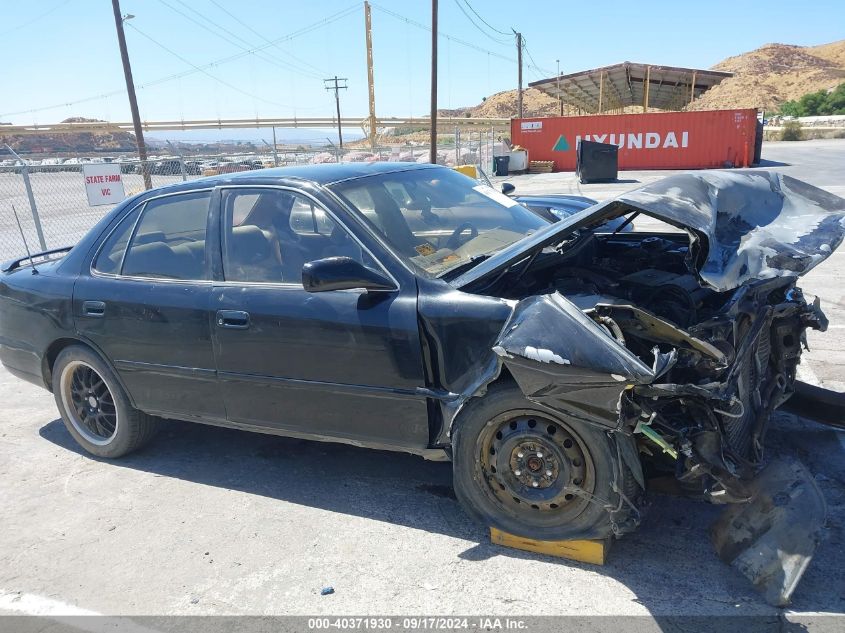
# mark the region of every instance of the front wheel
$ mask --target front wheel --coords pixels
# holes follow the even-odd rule
[[[457,420],[453,435],[453,470],[456,495],[469,514],[483,525],[495,527],[511,534],[540,540],[595,539],[630,529],[631,500],[637,496],[638,488],[631,473],[621,461],[607,433],[566,416],[541,409],[526,399],[514,384],[506,383],[492,386],[485,396],[471,401]]]
[[[142,412],[132,408],[126,395],[113,372],[96,354],[86,347],[74,345],[62,350],[54,364],[52,382],[54,397],[65,426],[77,442],[88,452],[98,457],[113,458],[122,456],[141,447],[152,438],[157,428],[156,419]]]

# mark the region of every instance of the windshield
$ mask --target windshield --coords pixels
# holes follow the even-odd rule
[[[397,172],[359,178],[334,184],[331,188],[368,221],[402,257],[430,274],[438,276],[472,261],[495,253],[547,225],[545,221],[506,196],[459,173],[447,168],[433,168]]]

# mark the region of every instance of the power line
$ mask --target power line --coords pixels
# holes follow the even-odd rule
[[[71,0],[64,0],[45,12],[25,22],[5,31],[0,32],[0,36],[4,36],[15,31],[20,30],[34,23],[51,14],[68,3]]]
[[[279,107],[292,109],[292,106],[272,101],[241,89],[234,85],[212,74],[200,67],[194,64],[174,51],[145,33],[130,23],[126,24],[141,35],[181,61],[206,75],[213,80],[231,89],[244,95],[264,102]]]
[[[266,42],[271,43],[269,39],[257,31],[228,10],[222,5],[215,0],[210,0],[215,6],[238,23],[251,32]],[[320,69],[320,68],[309,62],[299,57],[275,44],[273,44],[281,53],[300,63],[313,69],[321,75],[321,76],[327,74]]]
[[[212,29],[175,7],[165,0],[159,0],[160,3],[215,36],[244,51],[251,50],[249,47],[254,47],[254,44],[227,30],[201,13],[186,5],[182,2],[178,2],[184,8],[194,13],[217,29],[218,31]],[[286,70],[296,72],[310,78],[318,79],[320,76],[310,71],[298,68],[292,65],[288,62],[278,61],[261,52],[255,51],[251,53],[260,59],[277,67]],[[233,37],[245,43],[246,47],[231,38]],[[230,38],[226,33],[232,36]]]
[[[263,51],[257,51],[259,58],[274,65],[282,67],[307,77],[318,79],[324,74],[317,69],[316,73],[305,68],[301,68],[286,60],[282,60],[276,57],[272,57]],[[219,30],[233,37],[247,45],[251,49],[255,47],[255,44],[236,34],[212,20],[200,12],[186,4],[183,0],[177,0],[182,6],[198,16]],[[259,35],[264,42],[269,46],[277,46],[275,44],[263,36]],[[226,37],[227,41],[232,42]],[[240,46],[243,50],[247,50]]]
[[[544,69],[538,65],[536,63],[533,57],[527,47],[527,43],[524,37],[523,39],[523,48],[530,61],[529,65],[527,66],[532,67],[538,71],[548,76],[554,75],[555,74],[551,71]]]
[[[510,39],[504,40],[500,38],[497,38],[491,35],[474,21],[472,17],[467,12],[459,0],[454,0],[457,6],[467,19],[475,28],[489,39],[497,43],[502,44],[508,44]]]
[[[517,63],[515,59],[506,56],[484,48],[442,32],[438,30],[438,36],[457,43],[480,52],[486,53],[494,57],[513,63]],[[421,23],[371,2],[372,7],[390,16],[426,31],[431,32],[430,26]]]
[[[466,5],[478,18],[482,22],[489,28],[494,31],[502,35],[509,36],[512,35],[505,31],[498,30],[487,22],[471,5],[468,0],[463,0]]]
[[[359,7],[357,3],[349,7],[290,33],[273,40],[269,43],[250,50],[238,53],[211,61],[199,67],[166,76],[138,85],[138,89],[143,89],[202,72],[207,69],[241,59],[254,52],[294,39],[335,22],[357,12]],[[120,89],[67,102],[14,112],[0,113],[1,117],[36,113],[48,110],[67,107],[98,100],[125,93],[126,89]]]

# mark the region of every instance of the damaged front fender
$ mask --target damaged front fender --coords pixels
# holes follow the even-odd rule
[[[621,394],[629,385],[650,383],[672,363],[671,354],[658,354],[654,367],[650,368],[628,350],[605,328],[558,293],[527,298],[518,303],[493,350],[514,378],[527,398],[538,403],[588,421],[612,428],[618,427]]]

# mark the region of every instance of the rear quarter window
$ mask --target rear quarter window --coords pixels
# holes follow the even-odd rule
[[[107,274],[119,274],[124,253],[131,234],[141,210],[141,205],[126,216],[111,233],[104,242],[97,256],[93,267],[96,271]]]

